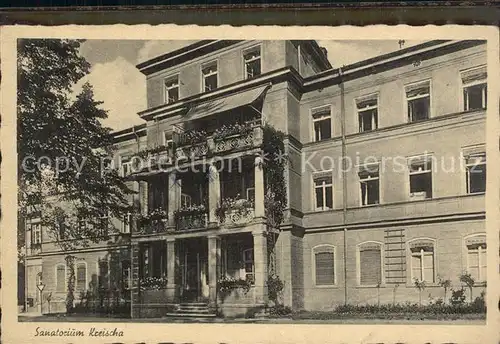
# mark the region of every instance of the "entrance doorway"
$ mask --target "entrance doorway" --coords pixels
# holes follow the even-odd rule
[[[197,238],[195,239],[188,239],[182,240],[180,256],[181,260],[181,300],[184,302],[203,302],[208,301],[209,296],[208,279],[208,242],[206,238]]]

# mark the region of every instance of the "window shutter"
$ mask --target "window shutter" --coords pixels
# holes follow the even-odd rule
[[[315,254],[315,259],[316,285],[331,285],[335,284],[334,263],[334,252],[319,252]]]
[[[360,285],[375,285],[381,282],[381,252],[380,248],[374,247],[372,248],[360,249]]]

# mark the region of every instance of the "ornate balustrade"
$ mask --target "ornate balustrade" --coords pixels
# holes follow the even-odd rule
[[[168,228],[167,227],[168,221],[167,217],[155,219],[149,219],[145,217],[139,216],[141,217],[136,218],[136,224],[134,234],[139,235],[150,234],[154,234],[166,232]]]
[[[180,211],[176,213],[176,229],[180,230],[199,229],[208,227],[208,211],[198,212],[186,212]]]
[[[247,207],[249,208],[242,208],[230,209],[227,211],[221,224],[226,225],[242,225],[248,223],[254,219],[255,215],[254,208]]]
[[[177,144],[175,155],[176,159],[195,158],[204,156],[210,153],[217,153],[228,152],[234,150],[242,150],[257,147],[261,145],[263,136],[260,124],[252,123],[248,123],[241,125],[237,125],[222,127],[212,134],[209,135],[203,132],[203,134],[190,132],[180,135]],[[204,135],[202,140],[200,135]],[[193,139],[190,141],[190,136]]]

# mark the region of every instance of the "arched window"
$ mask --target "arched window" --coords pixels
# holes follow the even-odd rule
[[[320,245],[313,248],[313,278],[315,286],[331,286],[336,284],[335,257],[335,247],[331,245]]]
[[[409,246],[411,257],[411,276],[412,280],[417,279],[420,281],[425,281],[429,283],[435,283],[435,243],[433,239],[425,238],[420,238],[418,239],[414,239],[409,242]]]
[[[359,285],[371,286],[375,286],[383,283],[382,262],[382,244],[378,242],[366,242],[358,245],[358,281]]]
[[[467,251],[467,270],[471,275],[475,281],[480,282],[486,281],[487,277],[487,255],[486,234],[475,234],[465,238],[465,243]]]
[[[87,282],[87,266],[85,262],[81,262],[76,264],[76,290],[81,291],[82,291],[86,290]]]
[[[66,266],[62,264],[58,264],[56,267],[56,291],[59,292],[65,292],[66,290]]]

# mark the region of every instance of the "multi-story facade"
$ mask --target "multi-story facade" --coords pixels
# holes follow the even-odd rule
[[[273,271],[284,282],[283,303],[295,309],[326,310],[343,303],[387,303],[419,300],[414,280],[426,280],[426,294],[443,297],[439,279],[449,279],[458,286],[458,275],[468,270],[478,283],[486,281],[485,189],[486,185],[485,129],[486,89],[486,43],[482,41],[433,41],[333,70],[323,49],[313,41],[215,41],[199,42],[137,65],[147,79],[147,108],[138,114],[147,124],[114,133],[119,150],[115,163],[137,193],[130,198],[138,211],[120,220],[122,231],[113,241],[78,251],[81,289],[93,279],[102,284],[113,270],[121,286],[130,291],[133,317],[159,316],[174,312],[178,304],[207,304],[209,313],[244,316],[261,309],[268,303],[269,254],[275,255]],[[265,125],[284,133],[286,208],[278,230],[266,221],[266,158],[262,153]],[[27,281],[33,281],[41,270],[46,292],[62,290],[64,256],[38,235],[35,221],[28,236],[42,247],[28,257]],[[222,292],[220,286],[229,279],[247,281],[249,291],[238,289]],[[221,204],[229,199],[232,206],[220,217]],[[28,282],[27,294],[33,293],[36,282]],[[111,255],[116,257],[114,268],[106,262]],[[270,231],[277,240],[268,241]]]

